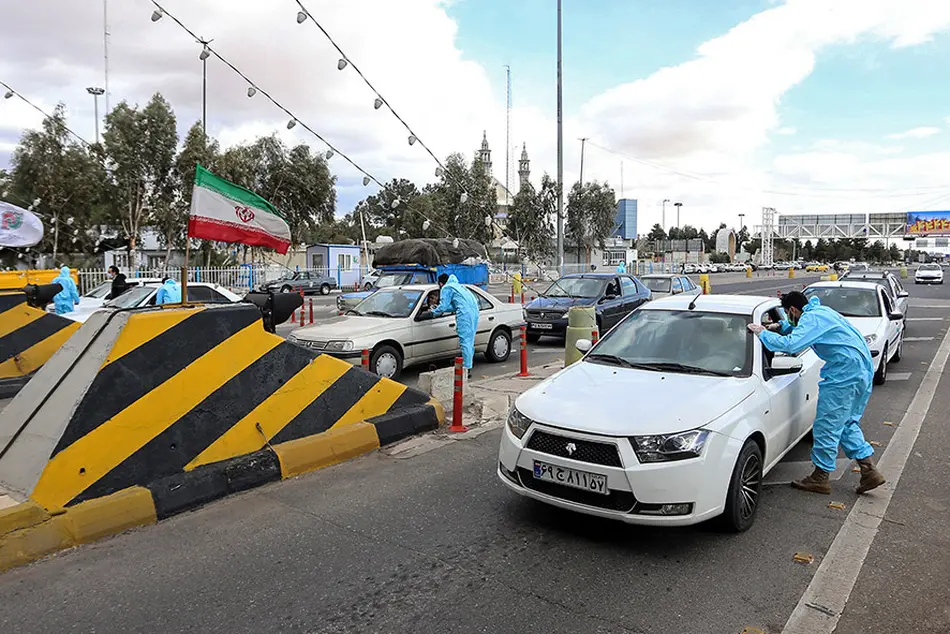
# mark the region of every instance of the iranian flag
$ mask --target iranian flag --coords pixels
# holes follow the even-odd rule
[[[289,227],[276,208],[266,200],[254,193],[216,176],[198,164],[196,171],[188,228],[188,236],[195,238],[273,248],[280,254],[285,254],[290,246],[291,239]]]

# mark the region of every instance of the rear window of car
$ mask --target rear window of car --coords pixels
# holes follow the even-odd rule
[[[878,291],[866,288],[827,287],[805,289],[805,295],[809,297],[817,297],[823,306],[829,307],[845,317],[882,317]]]
[[[940,271],[941,267],[936,264],[925,264],[920,266],[918,270],[925,271]]]

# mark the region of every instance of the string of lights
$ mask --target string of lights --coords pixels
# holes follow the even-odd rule
[[[903,191],[898,193],[891,189],[878,189],[812,188],[800,191],[788,191],[757,188],[734,184],[723,183],[711,176],[686,172],[658,163],[629,155],[588,140],[587,143],[605,152],[626,160],[642,164],[657,170],[666,172],[686,178],[740,190],[784,196],[837,199],[849,200],[857,197],[845,194],[852,193],[867,194],[867,197],[884,198],[902,198],[927,195],[939,191],[946,191],[950,186],[935,186],[924,188],[918,188],[913,191]]]
[[[248,84],[246,95],[251,99],[259,93],[289,117],[286,127],[290,130],[299,125],[319,140],[328,148],[323,157],[328,161],[337,154],[363,175],[362,184],[366,186],[373,182],[381,188],[386,187],[382,182],[316,131],[227,59],[174,15],[170,13],[156,0],[150,0],[155,7],[150,20],[155,23],[167,16],[197,42],[203,43],[199,59],[203,61],[212,56],[219,60]],[[450,236],[452,233],[417,210],[409,209],[424,219],[423,229],[427,230],[431,225]],[[468,192],[462,191],[459,201],[464,204],[468,199]],[[391,208],[395,209],[402,203],[397,197],[391,204]],[[410,144],[416,142],[410,139]]]
[[[5,89],[4,98],[8,100],[15,96],[38,112],[43,115],[45,119],[51,119],[52,117],[22,94],[3,81],[0,81],[0,85]],[[87,147],[91,148],[94,146],[84,138],[63,123],[60,123],[63,129]]]

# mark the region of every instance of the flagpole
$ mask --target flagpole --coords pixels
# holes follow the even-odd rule
[[[186,246],[184,260],[184,265],[181,270],[181,300],[182,304],[187,303],[187,283],[190,249],[190,237],[188,228],[186,226]]]

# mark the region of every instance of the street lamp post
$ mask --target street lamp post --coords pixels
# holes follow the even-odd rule
[[[98,145],[99,142],[99,126],[98,103],[98,97],[104,94],[105,90],[100,87],[88,87],[87,92],[94,97],[95,134],[95,140]]]
[[[563,273],[564,257],[564,224],[563,201],[563,131],[562,108],[562,1],[558,0],[557,5],[557,179],[558,185],[557,208],[557,262],[559,273]]]
[[[666,230],[665,219],[665,207],[667,203],[671,202],[670,199],[664,199],[662,202],[662,227],[664,231]]]
[[[210,55],[207,46],[214,40],[206,40],[202,39],[198,39],[198,43],[202,44],[203,48],[199,58],[202,62],[202,133],[206,136],[207,95],[207,60]]]
[[[682,202],[678,202],[674,203],[674,207],[676,207],[677,217],[677,229],[681,228],[680,221],[680,211],[683,204]]]

